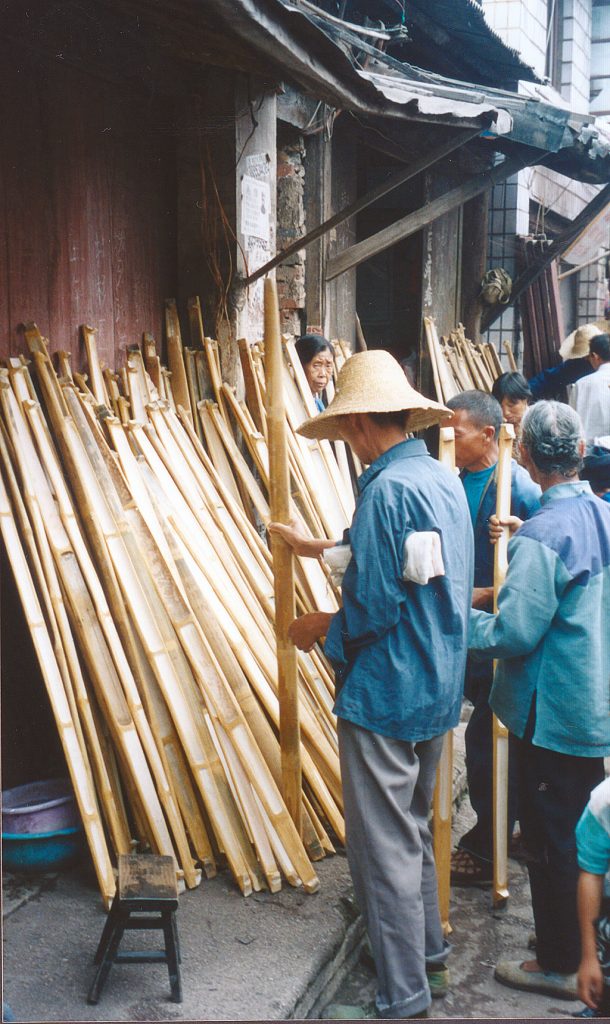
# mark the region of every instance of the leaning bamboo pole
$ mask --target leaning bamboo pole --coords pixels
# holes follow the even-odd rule
[[[509,741],[507,727],[494,715],[493,720],[493,852],[494,868],[493,901],[497,908],[504,906],[509,896],[508,883],[508,799]],[[511,424],[503,423],[500,430],[499,443],[496,515],[500,521],[507,520],[511,511],[511,464],[514,428]],[[510,536],[509,526],[505,526],[495,546],[494,557],[494,611],[497,611],[498,594],[505,577],[508,565],[507,549]]]
[[[115,884],[113,871],[99,814],[95,793],[90,782],[90,770],[83,756],[63,687],[61,675],[49,637],[41,607],[11,510],[3,480],[0,476],[0,527],[19,593],[24,606],[34,646],[59,732],[78,805],[104,901],[108,907],[115,894]]]
[[[446,937],[452,930],[449,920],[450,898],[451,842],[453,784],[453,731],[449,730],[445,735],[440,759],[437,771],[433,805],[434,825],[434,853],[437,877],[439,908],[443,930]],[[455,436],[453,427],[441,427],[439,431],[439,461],[451,471],[455,473]]]
[[[300,735],[296,649],[288,636],[288,629],[296,614],[294,570],[292,548],[277,534],[273,534],[271,539],[275,586],[275,622],[278,668],[278,693],[280,709],[280,737],[282,768],[282,789],[286,804],[298,831],[302,831],[301,769]],[[266,403],[269,440],[270,509],[273,520],[290,525],[290,489],[283,389],[283,364],[276,283],[267,277],[264,288],[265,304],[265,353],[267,384]]]

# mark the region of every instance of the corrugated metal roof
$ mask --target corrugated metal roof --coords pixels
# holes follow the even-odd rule
[[[373,116],[436,121],[449,126],[487,122],[484,134],[499,151],[506,153],[527,147],[534,163],[535,150],[540,150],[540,163],[578,180],[600,183],[610,180],[610,157],[606,143],[606,131],[592,116],[574,112],[561,100],[557,106],[536,97],[449,78],[395,59],[362,41],[349,30],[325,20],[323,16],[313,13],[308,5],[308,10],[299,9],[299,14],[315,24],[349,61],[353,73],[367,90],[366,101]],[[298,9],[299,0],[281,0],[286,8]],[[356,54],[367,53],[367,66],[363,68]],[[348,72],[351,93],[360,93]],[[528,85],[528,92],[539,90],[541,85]],[[342,103],[348,110],[350,103]]]
[[[365,70],[358,70],[360,77],[369,82],[389,101],[424,115],[460,119],[474,119],[482,115],[491,117],[490,131],[495,135],[503,135],[511,131],[513,124],[513,119],[509,113],[488,97],[482,91],[474,88],[470,94],[465,90],[447,90],[439,93],[432,87],[413,80],[402,80],[396,75],[383,74]]]
[[[519,80],[540,81],[533,68],[524,63],[518,51],[506,45],[486,20],[482,6],[475,0],[407,0],[405,21],[412,37],[421,32],[422,42],[434,42],[441,51],[445,49],[448,58],[455,58],[466,72],[465,76],[469,81],[491,85],[503,84],[511,86]]]

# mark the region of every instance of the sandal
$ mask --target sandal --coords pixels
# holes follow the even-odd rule
[[[451,884],[460,887],[476,886],[486,888],[493,884],[493,864],[479,858],[461,847],[451,853]]]

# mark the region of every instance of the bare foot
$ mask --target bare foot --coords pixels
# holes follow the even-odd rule
[[[521,966],[522,970],[529,973],[542,973],[542,969],[537,960],[530,960],[522,963]]]

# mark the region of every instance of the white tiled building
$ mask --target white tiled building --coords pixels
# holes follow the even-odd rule
[[[519,89],[557,105],[565,104],[579,113],[591,112],[610,123],[610,0],[481,0],[487,21],[507,45],[519,51],[524,62],[532,66],[539,77],[548,82],[542,86],[522,83]],[[578,214],[599,187],[577,182],[542,167],[524,170],[516,177],[493,191],[490,209],[490,266],[504,266],[511,275],[515,274],[515,236],[546,230],[550,234]],[[602,316],[607,292],[604,261],[600,260],[561,281],[562,303],[566,332],[577,325]],[[489,333],[490,339],[499,346],[503,338],[510,338],[515,348],[520,349],[517,315],[511,307],[493,326]],[[584,256],[598,255],[610,246],[610,220],[608,216],[602,245]],[[582,253],[576,263],[583,261]]]

